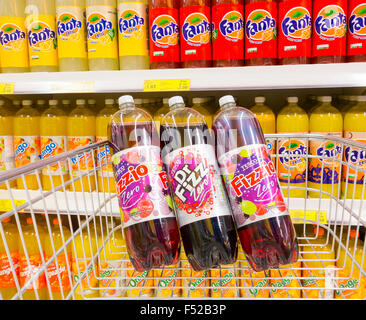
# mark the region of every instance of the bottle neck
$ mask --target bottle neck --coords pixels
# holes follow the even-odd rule
[[[120,105],[120,108],[122,111],[126,111],[135,109],[135,107],[134,103],[127,103]]]
[[[182,103],[178,103],[176,104],[175,104],[171,106],[170,105],[170,110],[175,110],[180,108],[184,108],[185,106],[186,105]]]
[[[225,110],[231,108],[233,108],[237,105],[233,102],[229,102],[231,103],[227,103],[222,106],[221,105],[221,110]]]

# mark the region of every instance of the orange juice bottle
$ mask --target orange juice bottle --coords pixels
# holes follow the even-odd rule
[[[66,151],[67,120],[66,115],[58,105],[58,100],[49,100],[49,108],[45,110],[41,117],[40,122],[41,150],[41,160],[46,159],[62,153]],[[68,168],[66,160],[46,167],[42,171],[42,183],[44,190],[51,190],[51,189],[61,185],[69,179]]]
[[[22,103],[23,106],[15,115],[13,123],[14,129],[14,141],[15,165],[17,168],[37,161],[40,159],[40,115],[38,111],[32,107],[32,101],[28,100],[24,100]],[[34,190],[39,189],[39,186],[36,174],[30,174],[25,176],[26,188]],[[20,190],[25,188],[22,178],[17,178],[17,185]]]
[[[255,105],[250,109],[256,116],[261,126],[262,130],[264,134],[272,134],[276,133],[276,118],[274,113],[269,107],[265,105],[265,101],[266,101],[265,97],[260,96],[255,98]],[[274,155],[276,151],[275,148],[275,141],[272,139],[267,139],[267,146],[269,151],[271,155]]]
[[[21,100],[16,99],[12,101],[12,106],[13,106],[12,110],[13,109],[15,113],[20,110],[22,106],[21,105]]]
[[[170,110],[169,105],[169,98],[163,98],[163,104],[159,107],[157,109],[154,114],[154,120],[159,134],[160,131],[160,125],[163,118]],[[135,99],[135,103],[136,105],[136,100],[138,99]],[[137,104],[136,107],[138,107]]]
[[[68,115],[67,122],[68,150],[74,150],[78,148],[86,146],[95,142],[96,131],[95,124],[95,115],[85,104],[85,100],[79,98],[76,102],[76,108]],[[93,169],[95,164],[94,157],[94,152],[90,151],[84,155],[76,156],[71,159],[70,164],[70,174],[73,179],[81,173]],[[85,192],[90,192],[95,190],[96,183],[94,175],[87,175],[75,181],[71,186],[71,188],[78,192],[84,191]]]
[[[139,272],[135,270],[131,262],[127,260],[126,267],[126,273],[128,282],[126,292],[127,297],[140,298],[146,298],[153,297],[155,293],[154,286],[154,270]]]
[[[119,70],[118,47],[117,11],[117,0],[86,0],[86,16],[87,30],[88,48],[89,70],[93,71],[100,70]]]
[[[210,110],[210,106],[211,98],[209,97],[194,97],[192,100],[192,109],[193,109],[201,113],[204,117],[206,121],[208,129],[212,129],[213,117],[212,111]]]
[[[300,241],[302,244],[302,252],[303,264],[302,277],[303,297],[309,299],[333,299],[334,295],[334,291],[332,288],[336,285],[333,283],[335,276],[335,269],[336,271],[334,249],[332,246],[331,238],[326,236],[324,229],[320,227],[314,226],[313,228],[313,232],[307,232],[307,241],[305,240]]]
[[[68,99],[63,99],[61,102],[61,107],[65,114],[68,116],[71,111],[72,111],[73,107],[73,106],[70,100]]]
[[[13,127],[13,122],[14,112],[11,111],[9,107],[5,106],[5,101],[0,99],[0,172],[10,170],[15,167],[14,158],[14,141],[13,136],[14,132]],[[8,182],[11,188],[16,187],[16,180],[12,180]],[[7,188],[5,184],[0,185],[0,189],[5,189]]]
[[[154,269],[155,286],[157,289],[157,297],[163,297],[168,298],[172,297],[176,298],[177,297],[181,297],[182,293],[182,280],[181,271],[179,267],[179,263],[174,265],[167,266],[163,269]]]
[[[86,42],[86,32],[85,9],[85,0],[56,0],[56,14],[57,26],[58,48],[59,67],[60,71],[88,71],[88,60]]]
[[[58,72],[58,67],[57,39],[56,32],[56,22],[55,15],[56,11],[55,6],[55,0],[26,0],[26,18],[25,23],[28,35],[30,70],[32,72]]]
[[[308,144],[305,139],[287,139],[289,138],[279,140],[278,151],[279,155],[278,162],[278,169],[280,185],[285,187],[283,190],[283,195],[298,198],[304,198],[306,194],[305,188],[306,182],[306,173],[307,165],[305,156],[307,155]],[[281,109],[277,117],[277,133],[299,133],[304,134],[309,132],[309,119],[307,113],[298,104],[298,97],[287,97],[288,105]],[[301,189],[288,189],[288,186],[297,188]]]
[[[97,103],[95,99],[88,99],[87,101],[87,105],[89,109],[93,111],[95,113],[97,110]]]
[[[45,257],[44,249],[45,239],[45,231],[37,222],[37,229],[41,247],[38,244],[37,234],[35,230],[36,227],[31,217],[28,217],[26,223],[28,224],[22,228],[24,241],[25,241],[26,251],[19,236],[19,240],[18,238],[20,277],[20,286],[23,288],[28,281],[42,268],[43,264],[42,259],[42,253]],[[41,273],[41,275],[28,286],[26,291],[22,296],[24,300],[36,300],[38,295],[39,300],[48,300],[48,292],[46,282],[45,273]],[[29,265],[28,263],[25,251],[27,252],[29,259]]]
[[[336,263],[337,269],[337,287],[342,289],[340,290],[336,290],[335,295],[336,299],[366,299],[366,277],[361,273],[359,268],[354,263],[350,257],[346,252],[346,250],[341,247],[339,256]],[[358,233],[356,229],[350,229],[349,235],[348,248],[346,238],[345,236],[342,240],[343,244],[347,249],[351,256],[354,257],[357,262],[362,268],[365,273],[366,267],[365,257],[363,257],[363,252],[364,244],[358,237]]]
[[[11,218],[9,217],[1,221],[2,227],[3,227],[7,246],[10,253],[10,257],[8,257],[5,247],[5,244],[0,236],[0,290],[1,296],[3,300],[10,300],[18,292],[15,281],[14,274],[19,280],[19,267],[18,234],[18,230],[16,226],[11,222]],[[12,270],[11,262],[13,266]]]
[[[41,114],[49,107],[47,103],[46,104],[46,100],[40,99],[36,101],[36,105],[35,107],[37,111]]]
[[[1,2],[0,11],[0,58],[1,62],[0,71],[2,73],[21,73],[29,71],[28,48],[28,43],[27,32],[25,26],[25,0],[9,0]]]
[[[219,269],[210,269],[210,286],[212,287],[210,290],[210,297],[217,298],[235,298],[239,296],[237,288],[236,271],[236,267],[233,265],[226,265],[228,266],[223,266]]]
[[[100,192],[111,192],[115,194],[116,190],[113,169],[111,161],[111,156],[108,144],[107,146],[98,148],[97,155],[97,165],[103,168],[98,170],[98,188]],[[105,106],[98,114],[96,118],[96,142],[107,141],[108,139],[108,133],[107,131],[109,122],[114,113],[118,112],[118,107],[116,107],[114,99],[105,99]]]
[[[64,246],[66,241],[70,239],[71,235],[70,231],[66,226],[62,225],[61,219],[54,218],[52,221],[51,234],[47,234],[45,241],[45,247],[46,261],[53,257],[59,249],[64,248],[64,249],[57,257],[47,268],[47,275],[50,286],[52,296],[52,300],[64,300],[68,295],[71,289],[72,281],[71,267],[72,265],[72,253],[71,244],[67,245],[65,250]]]

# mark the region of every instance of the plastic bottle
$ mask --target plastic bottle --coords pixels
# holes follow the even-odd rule
[[[28,46],[27,34],[25,26],[25,0],[9,0],[3,2],[0,8],[0,58],[1,62],[0,73],[21,73],[29,71]]]
[[[41,114],[49,107],[46,101],[47,100],[40,99],[36,101],[36,105],[35,107],[40,114]]]
[[[111,158],[110,149],[108,145],[107,146],[101,147],[97,151],[97,165],[103,168],[98,170],[98,188],[99,192],[107,192],[116,193],[116,187],[114,179],[113,167],[111,162]],[[105,99],[105,106],[98,114],[96,118],[96,142],[108,141],[108,126],[109,122],[114,114],[119,110],[115,107],[115,103],[114,99]]]
[[[169,180],[173,193],[173,197],[176,208],[184,249],[190,263],[195,271],[200,271],[223,265],[233,264],[237,257],[237,236],[231,211],[215,155],[214,147],[211,140],[211,136],[203,115],[190,108],[186,108],[182,97],[176,96],[169,99],[170,111],[163,119],[160,131],[162,147],[162,158],[168,169]]]
[[[302,247],[302,264],[303,262],[302,276],[303,298],[310,299],[334,299],[334,289],[335,285],[334,281],[336,269],[335,263],[336,261],[331,238],[322,227],[313,226],[311,231],[307,232],[306,237],[306,241],[305,239],[301,241]]]
[[[347,164],[342,167],[342,193],[346,198],[353,199],[366,199],[366,191],[362,193],[365,175],[360,169],[363,170],[366,168],[365,155],[360,149],[348,146],[344,146],[344,160]],[[347,111],[344,118],[344,138],[366,143],[366,96],[358,96],[358,103]],[[353,165],[358,168],[357,175],[355,169],[349,165]]]
[[[347,99],[348,103],[343,106],[342,109],[339,110],[341,111],[343,118],[349,109],[350,109],[357,104],[358,96],[354,95],[349,95],[351,96],[347,96]]]
[[[118,51],[117,6],[116,0],[86,0],[86,11],[87,33],[88,48],[89,70],[91,71],[104,70],[119,70]]]
[[[278,46],[278,52],[279,64],[283,65],[294,64],[307,64],[311,63],[311,39],[312,17],[312,0],[280,0],[278,6],[278,25],[279,29]]]
[[[150,115],[141,109],[135,108],[134,101],[131,96],[121,96],[119,100],[120,109],[111,120],[108,135],[113,147],[112,161],[114,165],[115,178],[120,208],[123,216],[125,238],[130,259],[135,269],[139,272],[147,271],[151,269],[178,263],[180,247],[180,240],[177,222],[175,218],[173,205],[170,193],[165,169],[160,157],[159,138],[153,121]]]
[[[22,227],[24,242],[25,242],[26,250],[29,260],[29,264],[25,253],[25,249],[22,244],[21,237],[18,238],[19,258],[19,273],[20,287],[23,288],[28,281],[43,267],[42,254],[45,258],[44,248],[45,240],[45,231],[37,222],[37,232],[35,231],[36,227],[31,217],[28,217],[26,221],[27,225]],[[33,281],[27,288],[27,289],[22,296],[23,300],[48,300],[48,292],[46,282],[45,273],[41,273],[38,278]],[[40,247],[38,242],[39,237]]]
[[[96,133],[96,128],[95,115],[85,104],[85,99],[78,99],[76,102],[76,108],[68,114],[67,123],[68,149],[70,151],[95,143]],[[71,159],[70,168],[71,172],[70,173],[71,178],[75,178],[80,175],[81,172],[93,169],[95,164],[93,157],[95,152],[91,151],[80,157],[76,156]],[[77,180],[71,185],[71,189],[80,192],[82,191],[87,192],[95,191],[95,177],[92,175],[87,175]]]
[[[280,185],[285,187],[283,190],[284,197],[288,196],[298,198],[305,198],[306,194],[305,188],[306,184],[306,177],[307,163],[306,158],[308,147],[308,143],[306,139],[301,139],[297,138],[291,139],[286,138],[279,140],[278,152],[279,156],[277,164],[279,177]],[[277,117],[277,133],[280,134],[287,133],[304,134],[308,134],[309,130],[309,118],[305,110],[302,109],[298,104],[298,97],[287,97],[288,105],[281,109]],[[288,186],[296,188],[297,189],[288,189]]]
[[[52,221],[51,234],[47,234],[45,240],[45,247],[46,261],[54,257],[57,251],[62,248],[64,249],[51,264],[47,268],[47,275],[50,286],[52,297],[49,294],[49,298],[53,300],[65,300],[70,292],[72,285],[72,276],[71,272],[72,268],[72,243],[66,246],[65,247],[65,242],[69,240],[71,236],[70,230],[63,224],[61,219],[54,218]]]
[[[14,150],[14,141],[13,137],[14,133],[13,123],[14,113],[9,107],[5,105],[5,101],[0,99],[0,172],[5,171],[11,170],[15,167]],[[12,188],[16,186],[16,180],[10,180],[8,185]],[[4,184],[0,185],[0,189],[7,189],[7,186]]]
[[[151,69],[156,69],[179,68],[180,66],[179,26],[179,0],[174,0],[170,1],[164,0],[149,0],[149,13],[150,55]]]
[[[56,72],[59,70],[58,65],[58,58],[56,29],[56,20],[55,15],[56,11],[55,6],[55,0],[26,0],[26,18],[25,23],[28,35],[30,70],[32,72]]]
[[[292,224],[290,216],[283,199],[274,165],[270,157],[260,125],[254,114],[245,108],[237,107],[234,98],[230,96],[224,96],[219,101],[221,111],[215,119],[213,129],[217,138],[217,157],[225,179],[226,185],[235,219],[239,237],[246,257],[252,268],[257,272],[296,262],[298,258],[298,246],[294,228]]]
[[[150,69],[150,60],[148,44],[148,0],[136,0],[132,1],[128,0],[118,0],[118,19],[119,41],[119,64],[121,70],[128,69]]]
[[[265,103],[265,97],[255,97],[255,105],[250,109],[256,116],[259,122],[261,127],[264,134],[272,134],[276,133],[276,117],[274,113]],[[267,139],[266,141],[267,145],[270,155],[275,155],[276,151],[275,139]]]
[[[223,67],[244,66],[244,9],[243,0],[214,0],[212,3],[212,45],[213,67]]]
[[[366,62],[366,26],[364,22],[364,17],[366,5],[364,0],[348,0],[348,21],[347,44],[347,62]],[[361,20],[364,23],[360,23]]]
[[[2,228],[3,228],[7,246],[9,250],[10,258],[7,254],[3,240],[1,237],[0,244],[0,291],[2,300],[10,300],[14,295],[18,293],[15,278],[19,279],[19,269],[18,234],[18,230],[16,226],[11,222],[11,218],[9,217],[1,221]]]
[[[245,64],[249,66],[269,65],[273,65],[277,64],[277,11],[277,0],[245,0],[245,31],[246,35],[245,44]]]
[[[20,110],[21,108],[21,100],[16,99],[12,101],[13,109],[14,107],[14,112],[16,112]]]
[[[184,68],[194,68],[211,67],[212,63],[211,34],[211,0],[180,0],[179,16],[180,32],[180,48],[181,66]]]
[[[358,233],[356,229],[351,229],[349,232],[348,242],[345,236],[343,237],[342,242],[346,249],[341,247],[339,256],[336,263],[337,268],[336,275],[337,281],[337,286],[343,290],[335,290],[335,299],[366,299],[366,277],[361,273],[359,269],[345,251],[347,251],[362,268],[364,272],[366,268],[363,257],[362,259],[364,248],[364,242],[358,238]]]
[[[40,114],[36,109],[32,107],[32,101],[28,100],[24,100],[22,103],[22,108],[15,114],[13,123],[14,129],[14,141],[15,163],[15,167],[17,168],[40,160]],[[25,176],[26,187],[29,189],[35,190],[39,189],[38,181],[36,174],[30,174]],[[20,190],[25,188],[22,177],[17,179],[17,186]],[[39,177],[41,178],[41,173],[38,173]]]
[[[336,197],[338,197],[339,184],[340,180],[340,162],[342,155],[342,148],[340,143],[334,143],[333,141],[319,140],[310,140],[310,154],[318,157],[309,158],[308,188],[320,190],[321,191],[309,191],[309,196],[317,198],[321,195],[322,198],[330,198],[324,192],[332,194]],[[335,107],[331,105],[332,98],[329,96],[322,96],[317,99],[321,102],[312,112],[310,116],[309,128],[311,134],[329,135],[331,140],[332,137],[342,137],[343,129],[343,119],[341,114]]]
[[[193,109],[200,113],[204,116],[207,126],[210,130],[212,129],[213,117],[214,119],[213,114],[211,110],[210,111],[211,104],[210,106],[211,98],[209,97],[194,97],[192,100],[192,109]]]
[[[85,0],[56,0],[56,13],[57,27],[58,47],[59,69],[61,71],[88,71],[88,57],[86,41],[86,31],[85,8]]]
[[[73,106],[70,100],[68,99],[63,99],[61,102],[61,107],[65,114],[68,115],[72,111],[73,107]]]
[[[158,134],[160,134],[160,128],[161,122],[164,116],[170,111],[169,104],[169,98],[163,98],[163,102],[161,106],[157,110],[154,114],[154,120],[156,125],[157,131],[158,129]]]
[[[312,46],[312,63],[314,64],[337,63],[346,62],[346,50],[347,46],[346,43],[347,39],[346,35],[347,25],[347,0],[313,0],[313,23]]]
[[[45,110],[40,119],[41,158],[43,160],[58,155],[66,151],[67,133],[67,119],[66,115],[62,109],[58,107],[58,100],[49,100],[49,108]],[[42,169],[42,183],[44,190],[51,190],[61,185],[69,180],[69,170],[67,161],[62,161]]]

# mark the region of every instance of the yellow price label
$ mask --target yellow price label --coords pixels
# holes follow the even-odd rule
[[[191,80],[189,79],[171,79],[169,80],[145,80],[144,87],[144,91],[188,91],[190,90],[190,86]]]
[[[76,93],[90,93],[95,91],[95,85],[94,81],[78,81],[76,82],[67,82],[61,83],[63,82],[57,83],[51,83],[51,87],[50,88],[51,92],[56,93],[66,93],[64,92],[71,93],[69,92]]]
[[[5,212],[11,211],[11,210],[15,209],[12,204],[11,200],[7,199],[0,199],[0,211]],[[18,207],[24,204],[25,204],[26,201],[24,200],[14,200],[15,206]],[[20,212],[24,211],[24,209],[19,211]]]
[[[8,94],[12,94],[14,93],[14,89],[15,85],[14,83],[0,83],[0,94],[4,95]]]
[[[308,211],[300,210],[289,210],[290,214],[290,216],[294,219],[294,223],[302,223],[305,221],[307,223],[312,223],[311,221],[315,221],[320,222],[318,223],[326,224],[327,222],[327,212],[324,210],[319,210],[321,211],[315,210],[306,210]],[[303,221],[299,221],[299,220],[303,220]],[[307,220],[312,220],[310,221]]]

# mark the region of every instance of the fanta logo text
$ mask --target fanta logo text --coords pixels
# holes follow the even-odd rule
[[[324,157],[329,158],[333,158],[333,157],[337,158],[337,156],[341,154],[341,146],[333,144],[334,143],[329,143],[328,145],[324,147],[322,146],[317,149],[317,154],[322,162]],[[327,160],[329,160],[328,158]]]
[[[109,146],[107,146],[104,148],[99,150],[99,152],[97,154],[97,163],[100,164],[106,157],[110,155],[110,151]]]
[[[260,288],[264,287],[267,283],[267,280],[262,280],[260,281],[259,281],[257,285],[255,285],[256,288]],[[260,291],[257,289],[249,289],[250,294],[255,295]]]
[[[246,23],[246,34],[248,39],[259,40],[256,36],[259,33],[263,33],[266,31],[273,30],[276,26],[276,20],[267,12],[262,10],[258,10],[261,12],[256,13],[257,9],[255,12],[251,13],[249,17],[250,17],[253,16],[251,19],[249,18],[248,19]]]
[[[199,196],[204,190],[202,185],[199,189],[199,185],[203,180],[203,179],[207,177],[210,171],[208,167],[204,167],[204,165],[201,161],[192,171],[187,164],[181,169],[176,172],[174,176],[174,180],[179,183],[176,188],[175,193],[183,203],[188,199],[183,194],[187,191],[191,194],[195,193],[195,197],[197,200]],[[208,181],[206,178],[205,182],[207,185]]]
[[[155,19],[151,27],[151,35],[153,42],[158,43],[169,45],[170,44],[169,40],[164,40],[175,36],[179,33],[179,29],[178,25],[175,20],[171,17],[170,16],[166,16],[166,18],[161,18],[159,17]],[[176,44],[175,40],[174,43],[171,44]]]
[[[345,158],[347,162],[349,161],[354,164],[362,164],[366,163],[366,151],[356,150],[358,149],[352,149],[349,147],[348,146],[345,150]]]
[[[234,276],[235,275],[231,272],[230,272],[224,276],[222,280],[220,279],[215,282],[212,283],[212,286],[216,288],[213,289],[214,292],[216,292],[218,291],[220,287],[224,286],[230,282]]]
[[[132,278],[129,282],[128,286],[133,287],[137,287],[140,282],[147,276],[148,272],[149,271],[144,271],[144,272],[139,275],[138,275],[134,278]]]
[[[279,159],[282,164],[287,163],[289,163],[289,161],[300,159],[299,156],[303,156],[307,154],[307,150],[306,146],[302,145],[296,145],[296,149],[289,150],[289,148],[285,146],[280,147],[279,150],[279,155],[280,155]]]
[[[232,11],[224,16],[219,25],[219,28],[222,35],[226,37],[233,38],[242,39],[242,33],[240,33],[241,29],[242,31],[244,26],[244,21],[241,14],[240,13],[236,11]]]
[[[54,150],[58,147],[57,146],[54,142],[52,142],[46,146],[42,151],[41,155],[42,159],[46,157],[46,155],[52,154],[53,150]]]
[[[240,175],[235,177],[231,182],[231,186],[232,186],[237,196],[240,197],[244,194],[243,193],[240,189],[243,186],[247,189],[251,188],[258,184],[264,179],[273,175],[277,173],[274,166],[272,162],[271,161],[267,163],[263,163],[263,165],[262,166],[255,169],[251,172],[248,174],[244,176],[243,174]]]
[[[297,38],[304,38],[301,36],[295,36],[296,33],[301,30],[301,31],[307,29],[311,27],[312,20],[309,11],[304,8],[298,8],[298,10],[291,14],[287,13],[283,21],[282,22],[282,30],[285,36],[291,36]]]
[[[201,35],[207,34],[210,32],[211,26],[206,16],[202,14],[199,14],[195,13],[197,14],[192,14],[190,15],[186,18],[184,23],[182,29],[183,36],[186,41],[196,42],[200,43],[201,41]],[[207,43],[210,40],[208,39]]]
[[[31,28],[28,34],[29,39],[28,39],[30,47],[31,46],[35,46],[39,43],[41,42],[45,42],[51,39],[55,39],[56,35],[54,31],[48,26],[42,26],[41,24],[37,24],[36,26]]]
[[[175,269],[172,275],[167,276],[166,279],[164,279],[160,280],[158,285],[160,286],[158,287],[168,287],[170,283],[172,283],[175,278],[176,277],[178,272],[177,271],[176,269]]]
[[[343,26],[345,27],[347,23],[347,18],[343,11],[340,7],[337,7],[338,11],[336,11],[334,6],[331,7],[334,8],[329,10],[329,11],[322,9],[315,21],[315,30],[317,34],[327,37],[333,37],[338,35],[335,30]],[[329,33],[333,28],[334,32]],[[324,14],[321,13],[324,11]]]
[[[139,16],[136,12],[130,10],[122,13],[119,22],[119,29],[120,33],[131,33],[137,31],[138,31],[139,27],[145,25],[145,20],[143,17]]]
[[[3,46],[8,46],[9,43],[17,41],[23,39],[25,39],[25,32],[21,31],[19,27],[13,24],[4,24],[0,29],[0,44]]]
[[[144,165],[140,165],[135,168],[131,166],[131,167],[128,168],[128,172],[125,173],[120,180],[117,185],[117,192],[119,195],[131,184],[140,180],[140,179],[148,174],[148,168]]]
[[[361,4],[354,9],[349,19],[349,29],[350,33],[359,35],[366,36],[366,6],[365,4]]]
[[[77,33],[82,27],[82,22],[74,17],[66,14],[67,15],[63,15],[57,23],[57,27],[58,35],[61,36],[69,36],[69,35]]]
[[[207,271],[204,271],[202,275],[202,277],[198,278],[194,281],[193,280],[190,284],[190,287],[194,287],[189,289],[192,291],[196,290],[195,287],[196,288],[205,281],[206,275],[207,275]]]
[[[105,31],[108,30],[112,30],[113,26],[112,22],[107,20],[103,17],[93,16],[87,23],[87,27],[88,37],[96,39],[100,37],[105,35]]]
[[[26,142],[21,143],[23,144],[18,145],[18,146],[15,152],[15,156],[19,156],[18,155],[23,153],[29,148],[29,144]]]

